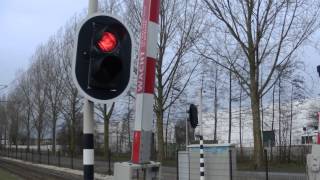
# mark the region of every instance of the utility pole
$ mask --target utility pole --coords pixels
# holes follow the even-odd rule
[[[83,146],[83,162],[84,180],[94,180],[94,103],[88,100],[89,99],[84,99],[83,114],[83,141],[84,145]],[[92,15],[93,14],[98,11],[98,0],[89,0],[88,16]]]

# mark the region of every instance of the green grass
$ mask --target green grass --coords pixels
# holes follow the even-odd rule
[[[14,175],[9,173],[10,172],[5,171],[2,169],[0,169],[0,179],[7,180],[19,180],[19,178]]]

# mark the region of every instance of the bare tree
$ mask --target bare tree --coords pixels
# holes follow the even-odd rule
[[[304,87],[305,83],[302,76],[295,76],[291,81],[291,86],[290,105],[290,116],[289,139],[288,158],[288,163],[290,163],[291,159],[291,152],[292,140],[293,122],[293,118],[296,113],[294,113],[294,104],[295,102],[302,103],[306,97],[305,94],[305,89]]]
[[[6,104],[4,104],[8,101],[6,101],[6,97],[5,96],[1,96],[3,97],[0,97],[0,129],[1,147],[3,144],[5,148],[7,144],[7,137],[8,125],[8,121],[6,109]]]
[[[232,71],[229,71],[229,109],[228,107],[229,113],[229,121],[228,136],[228,143],[231,143],[231,139],[232,123]]]
[[[32,83],[30,77],[30,72],[26,71],[28,72],[23,73],[20,78],[18,83],[18,87],[22,93],[23,98],[23,102],[22,103],[24,107],[25,119],[23,122],[24,122],[26,130],[27,144],[27,151],[29,152],[30,149],[32,124],[31,119],[32,121],[33,102],[31,98],[32,96]]]
[[[315,0],[306,1],[300,0],[291,1],[283,0],[279,1],[265,0],[248,0],[240,1],[234,0],[219,1],[202,0],[212,16],[213,25],[211,33],[215,36],[204,40],[210,43],[205,43],[206,47],[201,47],[201,54],[205,57],[214,61],[218,62],[214,57],[217,55],[225,61],[219,64],[230,70],[243,82],[243,88],[250,97],[253,123],[254,149],[254,156],[255,166],[259,167],[262,165],[263,153],[261,133],[260,98],[270,90],[281,74],[278,76],[274,73],[277,66],[280,65],[284,67],[290,62],[291,58],[294,54],[307,38],[311,36],[318,24],[319,6],[319,2]],[[262,63],[264,67],[269,67],[261,81],[260,78],[260,70]],[[234,54],[239,55],[234,61],[229,60]],[[214,55],[212,57],[212,50]]]
[[[56,132],[58,117],[61,110],[63,90],[63,67],[58,55],[59,51],[64,50],[59,48],[59,42],[57,37],[53,35],[46,45],[48,49],[47,54],[48,52],[48,59],[45,60],[44,67],[45,71],[44,76],[44,80],[47,92],[46,95],[47,101],[49,108],[51,119],[51,123],[52,131],[51,129],[52,137],[52,150],[55,154],[56,150]]]
[[[13,143],[16,147],[17,149],[19,142],[19,141],[21,138],[21,133],[20,126],[21,128],[21,123],[20,123],[22,119],[21,116],[21,111],[22,107],[20,103],[21,103],[21,95],[20,93],[17,89],[13,91],[8,95],[7,108],[6,112],[7,112],[8,123],[9,137],[9,141],[10,147]]]
[[[102,115],[101,117],[100,113],[95,113],[103,119],[104,125],[104,154],[105,158],[109,158],[110,144],[109,145],[110,129],[109,131],[110,122],[109,124],[113,111],[114,111],[115,103],[112,103],[108,110],[107,104],[102,105],[98,105],[96,106],[99,111]]]
[[[32,99],[34,106],[34,110],[33,114],[34,118],[34,126],[37,133],[37,149],[39,153],[40,151],[40,147],[43,135],[44,135],[46,126],[46,121],[45,117],[46,109],[46,101],[47,91],[46,86],[43,85],[45,84],[44,77],[44,63],[45,61],[48,57],[46,51],[46,49],[44,45],[40,45],[42,46],[39,46],[33,57],[34,62],[31,66],[30,73],[32,74],[30,78],[31,78],[32,86]]]
[[[168,1],[161,1],[160,12],[160,33],[159,50],[158,61],[156,67],[156,83],[155,104],[154,109],[156,116],[158,151],[158,160],[162,161],[164,157],[163,128],[163,114],[180,96],[186,87],[195,69],[196,65],[194,65],[191,69],[187,70],[187,62],[186,57],[192,58],[188,52],[192,48],[192,44],[195,43],[200,36],[200,32],[199,9],[198,2],[193,0],[193,2],[182,0],[178,0]],[[179,93],[173,94],[174,96],[169,102],[169,96],[174,89],[180,89]],[[169,57],[169,47],[171,52],[173,52],[173,56]]]
[[[75,44],[74,38],[75,36],[79,18],[80,17],[76,16],[71,19],[69,24],[65,26],[63,35],[62,40],[59,44],[59,52],[58,57],[62,63],[63,81],[63,86],[64,88],[62,92],[63,99],[62,104],[62,114],[66,122],[69,138],[69,154],[74,155],[76,148],[76,143],[78,139],[77,133],[82,130],[77,128],[80,123],[79,114],[82,106],[81,106],[79,93],[77,89],[73,83],[72,76],[72,66],[73,48]]]

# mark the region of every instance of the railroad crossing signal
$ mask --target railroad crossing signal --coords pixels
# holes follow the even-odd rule
[[[196,128],[198,124],[198,115],[197,106],[193,104],[190,104],[189,111],[188,110],[189,116],[189,120],[192,128]]]
[[[133,48],[134,44],[132,36],[126,24],[116,17],[102,14],[96,14],[89,17],[83,22],[78,31],[73,66],[73,79],[80,92],[88,99],[93,102],[106,103],[113,101],[120,96],[126,93],[129,88],[133,70]]]

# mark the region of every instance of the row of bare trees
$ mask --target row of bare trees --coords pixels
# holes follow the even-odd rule
[[[319,27],[318,17],[320,4],[317,0],[306,1],[302,0],[278,0],[220,0],[216,1],[206,0],[162,0],[160,7],[160,31],[158,43],[159,52],[157,57],[154,113],[155,120],[157,151],[158,160],[162,161],[165,157],[165,150],[168,144],[168,130],[175,121],[183,120],[188,103],[197,102],[196,95],[200,88],[200,76],[204,81],[212,100],[207,106],[213,107],[214,114],[213,141],[217,142],[217,132],[218,112],[225,103],[229,103],[229,143],[232,138],[231,134],[232,126],[231,108],[235,106],[233,102],[239,102],[239,128],[241,138],[242,116],[242,106],[249,107],[252,118],[252,134],[254,141],[254,157],[256,166],[261,166],[263,155],[262,133],[264,126],[264,106],[271,99],[275,105],[275,91],[279,91],[278,104],[282,103],[282,92],[285,84],[291,87],[289,99],[291,103],[290,115],[292,120],[294,112],[292,104],[298,99],[304,99],[298,94],[302,80],[291,71],[297,67],[298,51]],[[41,139],[49,136],[52,140],[52,150],[56,150],[57,131],[62,130],[67,134],[70,153],[75,153],[81,127],[81,97],[72,82],[71,73],[72,55],[74,44],[74,38],[78,23],[84,16],[76,16],[69,21],[65,27],[60,30],[45,43],[38,47],[31,59],[31,65],[26,71],[19,74],[12,89],[6,98],[7,104],[1,104],[0,115],[5,136],[10,136],[10,143],[16,144],[25,137],[28,145],[33,137],[37,139],[38,150],[40,150]],[[116,14],[125,18],[138,41],[140,28],[142,3],[137,0],[123,0],[121,1],[101,1],[101,11]],[[122,116],[129,139],[128,146],[130,146],[132,125],[130,123],[134,107],[130,106],[134,99],[134,85],[129,94],[129,106],[102,105],[97,107],[98,113],[105,124],[105,154],[109,148],[109,122],[113,115],[113,111],[123,112]],[[281,128],[281,108],[279,104],[279,132]],[[272,120],[272,128],[276,125]],[[288,125],[293,126],[290,120]],[[290,129],[289,136],[293,133]],[[279,143],[284,142],[279,138]]]
[[[62,28],[45,43],[38,46],[30,60],[31,64],[27,70],[19,73],[14,82],[14,84],[5,100],[6,103],[1,104],[4,114],[0,120],[6,121],[4,133],[9,133],[10,138],[8,142],[10,144],[18,145],[18,143],[26,144],[28,151],[31,144],[34,144],[30,141],[36,139],[37,149],[39,152],[43,139],[51,139],[53,152],[56,152],[57,134],[58,126],[65,125],[68,137],[64,143],[69,145],[69,150],[74,153],[76,146],[75,144],[78,131],[76,132],[80,123],[80,98],[76,89],[71,80],[71,71],[72,49],[74,45],[74,37],[77,21],[74,17],[64,28]]]

